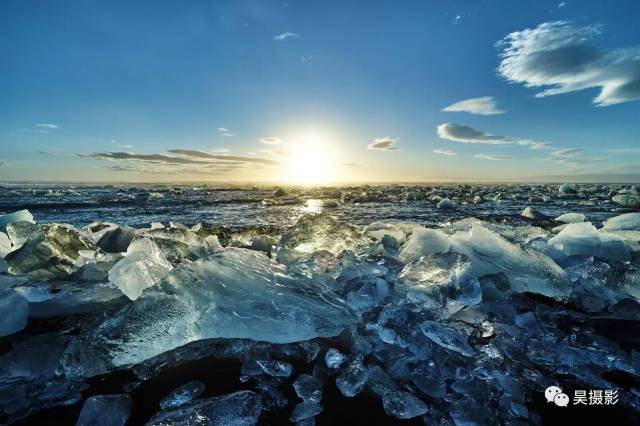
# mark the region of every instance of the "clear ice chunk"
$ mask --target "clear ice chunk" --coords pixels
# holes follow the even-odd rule
[[[5,230],[6,226],[12,223],[23,221],[31,222],[34,223],[34,219],[32,214],[28,210],[24,209],[26,210],[21,210],[4,215],[0,215],[0,230]]]
[[[321,413],[322,407],[319,402],[315,401],[306,401],[296,404],[291,414],[290,419],[292,422],[297,423],[302,421],[313,417]]]
[[[548,245],[568,256],[594,256],[604,259],[624,261],[629,259],[629,252],[625,244],[619,237],[599,232],[590,222],[583,222],[579,223],[572,223],[563,228],[557,235],[548,240]]]
[[[336,348],[331,348],[326,351],[325,357],[325,362],[328,368],[333,369],[338,369],[347,361],[347,357],[340,352]]]
[[[449,252],[450,247],[450,242],[448,237],[444,232],[435,229],[417,228],[410,236],[407,241],[402,247],[399,257],[400,261],[406,264],[418,259],[422,256],[427,256],[433,254]]]
[[[286,264],[302,256],[321,250],[325,250],[335,255],[344,250],[353,248],[362,242],[360,233],[353,227],[326,213],[302,216],[295,225],[282,234],[278,247],[277,257],[279,262]]]
[[[171,410],[183,405],[189,403],[203,393],[205,389],[205,384],[197,380],[193,380],[175,389],[160,401],[160,408],[163,410]]]
[[[575,223],[584,222],[586,219],[585,215],[581,213],[577,213],[569,212],[571,213],[566,213],[559,216],[554,219],[555,221],[565,223]]]
[[[419,304],[425,309],[435,311],[439,317],[446,318],[467,306],[480,303],[482,299],[482,289],[469,260],[466,256],[455,253],[444,253],[425,257],[415,262],[408,264],[399,274],[395,284],[395,292],[410,302]]]
[[[29,313],[29,304],[22,296],[12,289],[8,289],[4,290],[0,290],[0,337],[9,335],[17,332],[25,328],[27,324],[27,320]]]
[[[293,387],[296,393],[303,401],[308,402],[320,402],[322,398],[322,384],[319,379],[313,376],[307,374],[303,374],[299,376],[294,380]]]
[[[386,413],[391,416],[401,419],[409,419],[423,415],[428,412],[428,407],[425,403],[409,392],[403,391],[387,392],[383,397],[383,406]]]
[[[470,357],[474,355],[473,348],[469,345],[467,336],[462,332],[449,326],[436,322],[427,320],[420,324],[420,329],[425,336],[438,345],[451,351],[457,352],[465,356]]]
[[[293,366],[286,362],[274,360],[257,360],[256,363],[264,373],[270,376],[277,377],[289,377],[293,372]]]
[[[196,425],[219,426],[251,426],[256,424],[262,411],[262,402],[260,396],[251,391],[245,390],[222,396],[202,400],[188,406],[170,411],[162,411],[153,416],[146,426],[163,426]]]
[[[116,395],[99,395],[90,397],[85,401],[76,424],[76,426],[124,426],[131,413],[132,401],[128,395],[124,394]]]
[[[141,239],[135,241],[129,245],[126,256],[115,264],[109,272],[109,281],[116,285],[120,291],[130,299],[135,300],[140,297],[144,289],[148,288],[155,285],[171,271],[172,266],[166,259],[163,253],[154,242],[148,239]]]
[[[336,384],[342,394],[347,397],[352,397],[360,393],[366,383],[368,375],[366,367],[362,363],[362,359],[356,356],[340,374],[336,379]]]
[[[623,231],[625,230],[640,231],[640,213],[628,213],[613,217],[605,220],[603,226],[603,230],[610,231]]]
[[[93,374],[118,366],[136,363],[195,340],[220,337],[227,338],[245,338],[276,343],[286,343],[310,340],[316,337],[332,337],[356,322],[357,318],[345,302],[334,293],[321,284],[302,277],[287,275],[283,266],[272,261],[264,254],[246,249],[227,248],[210,257],[175,268],[159,285],[149,288],[133,303],[128,304],[92,332],[78,340],[71,351],[69,369],[76,369]]]

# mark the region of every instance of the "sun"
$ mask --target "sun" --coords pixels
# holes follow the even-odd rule
[[[331,182],[334,180],[334,169],[331,157],[331,148],[329,143],[325,137],[317,134],[306,134],[295,141],[295,145],[289,157],[287,165],[287,180],[292,183],[305,185],[320,184]]]

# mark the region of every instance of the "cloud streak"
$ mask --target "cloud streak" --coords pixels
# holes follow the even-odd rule
[[[477,154],[473,157],[480,159],[492,161],[501,161],[508,160],[512,159],[512,157],[507,155],[495,154]]]
[[[299,35],[295,33],[291,32],[286,32],[273,36],[274,40],[279,41],[284,41],[290,39],[294,39],[299,38]]]
[[[441,155],[451,156],[455,156],[457,155],[455,151],[449,150],[436,149],[432,151],[434,152],[433,153]]]
[[[545,22],[534,28],[511,33],[497,43],[500,52],[501,62],[498,69],[499,74],[510,82],[522,84],[526,87],[546,89],[536,94],[537,98],[574,92],[592,88],[601,89],[593,102],[598,106],[606,106],[633,101],[640,100],[640,46],[605,50],[598,47],[593,43],[594,39],[602,33],[602,27],[598,25],[584,26],[577,26],[565,21]]]
[[[264,137],[264,138],[259,139],[260,143],[267,145],[280,145],[283,143],[282,139],[281,139],[277,137]]]
[[[371,144],[367,145],[367,149],[373,150],[390,151],[398,149],[397,144],[400,141],[396,138],[394,138],[387,136],[386,137],[376,138]]]
[[[506,113],[498,108],[494,98],[490,96],[485,96],[483,97],[473,98],[457,102],[442,109],[445,112],[466,112],[478,115],[494,115]]]

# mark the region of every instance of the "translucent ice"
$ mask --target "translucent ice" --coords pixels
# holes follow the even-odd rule
[[[138,298],[142,294],[143,290],[156,284],[169,273],[172,267],[155,243],[147,239],[141,239],[135,241],[129,245],[126,256],[112,267],[109,273],[109,281],[115,284],[129,299],[134,300]]]
[[[420,324],[420,328],[426,337],[438,345],[446,349],[457,352],[468,357],[473,356],[474,352],[470,345],[468,343],[468,339],[466,335],[457,329],[432,321],[425,321]]]
[[[322,410],[320,403],[316,401],[305,401],[297,404],[294,408],[290,417],[291,421],[296,423],[313,417],[319,414]]]
[[[529,249],[510,242],[493,232],[478,224],[473,224],[471,231],[457,233],[451,237],[451,251],[465,255],[470,259],[474,272],[480,277],[501,272],[505,274],[509,280],[512,290],[520,292],[527,291],[542,294],[550,297],[561,298],[569,294],[570,290],[564,271],[549,257],[535,250]]]
[[[258,360],[257,364],[264,373],[270,376],[277,377],[289,377],[293,372],[293,366],[286,362],[274,360]]]
[[[448,198],[444,198],[437,203],[437,208],[440,209],[454,209],[457,207],[456,203]]]
[[[320,381],[313,376],[306,374],[302,374],[297,378],[293,384],[294,389],[296,393],[303,401],[312,402],[320,402],[322,398],[322,385]]]
[[[9,335],[17,332],[25,328],[27,324],[27,319],[29,312],[28,302],[14,290],[8,289],[6,290],[0,290],[0,337]]]
[[[222,396],[202,400],[186,407],[170,411],[159,412],[150,419],[146,426],[174,426],[185,425],[230,426],[249,426],[257,424],[262,408],[261,398],[254,392],[245,390]]]
[[[0,231],[0,259],[4,258],[7,254],[13,250],[12,245],[12,243],[9,237],[5,233]]]
[[[607,231],[618,231],[627,230],[640,231],[640,213],[628,213],[610,218],[605,221],[603,225],[603,229]]]
[[[572,223],[563,228],[557,235],[548,240],[548,245],[560,251],[567,256],[594,256],[605,259],[618,260],[629,260],[629,252],[623,241],[618,237],[599,232],[590,222],[582,222],[580,223]]]
[[[346,356],[344,355],[336,349],[330,347],[325,355],[325,362],[328,368],[332,369],[336,369],[341,367],[347,360]]]
[[[197,380],[194,380],[183,385],[175,389],[160,401],[160,406],[162,410],[170,410],[188,403],[190,402],[204,392],[205,388],[205,384]]]
[[[132,402],[130,397],[124,393],[117,395],[99,395],[88,398],[85,402],[77,422],[75,426],[124,426],[131,413]]]
[[[131,242],[135,237],[135,229],[128,227],[123,227],[112,224],[104,224],[109,226],[107,226],[93,234],[95,244],[103,250],[110,253],[114,253],[125,252]]]
[[[401,419],[408,419],[420,416],[428,412],[428,408],[426,404],[409,392],[403,391],[395,391],[387,393],[383,397],[383,406],[386,413],[391,416]]]
[[[22,247],[8,254],[5,259],[12,274],[27,274],[34,278],[50,278],[68,275],[76,269],[75,260],[80,256],[79,251],[92,249],[93,245],[85,236],[72,227],[63,225],[54,224],[52,225],[44,225],[41,230],[31,235]]]
[[[403,295],[410,302],[419,304],[425,309],[436,311],[438,316],[445,318],[467,306],[477,304],[482,300],[482,290],[469,260],[466,256],[455,253],[440,254],[428,256],[407,265],[398,276],[395,286],[396,294]]]
[[[13,244],[12,250],[16,250],[26,243],[30,236],[38,232],[40,228],[35,224],[31,222],[25,221],[21,221],[17,222],[14,222],[6,226],[7,234],[11,240],[12,246]]]
[[[436,229],[416,228],[402,248],[399,258],[403,263],[409,263],[416,260],[420,257],[438,253],[444,253],[449,251],[450,245],[448,236],[441,231]]]
[[[367,370],[362,363],[362,359],[359,357],[354,358],[336,379],[336,385],[344,396],[348,397],[352,397],[360,393],[366,383],[367,377]]]
[[[148,289],[135,302],[128,305],[75,345],[72,358],[78,358],[68,368],[92,371],[108,370],[111,366],[125,365],[139,362],[163,352],[196,340],[216,337],[241,338],[280,343],[309,340],[319,336],[334,336],[356,321],[356,317],[343,300],[321,284],[305,278],[287,275],[283,266],[272,261],[263,254],[245,249],[227,248],[206,259],[178,266],[158,285]]]
[[[33,215],[27,210],[21,210],[15,212],[3,215],[0,215],[0,230],[5,230],[6,226],[12,223],[21,221],[34,222]]]
[[[278,261],[286,264],[304,255],[320,250],[326,250],[335,255],[345,249],[351,249],[361,241],[360,233],[353,227],[327,214],[303,215],[294,226],[283,233],[278,246]]]
[[[559,222],[568,223],[573,223],[584,222],[586,218],[584,214],[580,213],[565,213],[555,218],[554,220]]]

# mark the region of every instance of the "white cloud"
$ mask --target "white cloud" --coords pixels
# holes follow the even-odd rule
[[[562,8],[566,6],[566,2],[564,1],[562,1],[558,4],[558,8]]]
[[[501,63],[498,69],[499,73],[510,82],[520,83],[527,87],[541,87],[546,89],[535,96],[542,97],[573,92],[591,88],[599,88],[600,92],[593,102],[598,106],[606,106],[640,99],[640,46],[605,50],[598,47],[591,42],[602,32],[601,26],[595,25],[579,27],[564,21],[544,23],[535,28],[511,33],[496,45],[501,49]]]
[[[501,161],[508,160],[512,159],[512,157],[507,155],[495,154],[477,154],[473,157],[480,159],[494,161]]]
[[[549,163],[574,166],[578,166],[592,163],[603,162],[609,160],[605,157],[592,157],[586,156],[586,150],[582,148],[567,148],[565,149],[560,149],[552,151],[547,157],[539,158],[538,161]]]
[[[457,155],[455,151],[449,150],[436,149],[432,151],[434,152],[433,153],[442,155],[451,156],[455,156]]]
[[[218,135],[224,137],[233,137],[235,136],[228,128],[222,127],[218,127],[220,128],[217,128]]]
[[[35,126],[48,129],[58,129],[59,127],[58,125],[51,123],[38,123],[40,124],[35,124]]]
[[[449,123],[439,124],[437,128],[437,133],[440,138],[456,142],[472,144],[484,144],[499,145],[512,144],[516,143],[516,140],[505,136],[486,133],[474,129],[470,127]]]
[[[279,41],[284,41],[288,39],[299,38],[299,35],[295,33],[291,32],[285,32],[274,36],[274,40]]]
[[[398,149],[396,145],[399,141],[397,138],[393,138],[388,136],[374,139],[373,143],[366,145],[368,149],[376,150],[389,151],[396,150]]]
[[[280,145],[284,142],[278,137],[265,137],[260,139],[260,143],[268,145]]]
[[[494,98],[490,96],[485,96],[483,97],[473,98],[457,102],[442,109],[445,112],[468,112],[472,114],[485,115],[493,115],[506,113],[505,111],[498,109]]]

